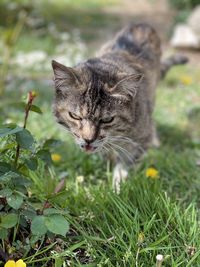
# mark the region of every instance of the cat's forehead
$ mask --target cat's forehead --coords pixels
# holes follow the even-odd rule
[[[111,111],[112,102],[110,96],[105,92],[104,87],[104,83],[96,77],[95,79],[94,79],[89,83],[87,88],[85,92],[79,96],[79,97],[74,104],[75,112],[79,114],[80,114],[81,117],[86,118],[93,120],[101,116],[105,113],[110,113]]]
[[[102,109],[101,105],[93,105],[90,103],[86,101],[85,102],[83,105],[77,105],[77,112],[82,116],[80,117],[85,118],[93,120],[98,117],[99,117],[102,111]]]
[[[109,108],[109,96],[105,93],[104,89],[104,85],[99,81],[92,81],[88,86],[87,90],[86,90],[82,96],[80,96],[80,100],[78,104],[78,107],[79,111],[83,117],[93,118],[99,116],[104,110]]]
[[[116,82],[119,71],[119,69],[114,65],[109,62],[102,60],[98,58],[92,58],[94,59],[90,59],[82,65],[82,71],[86,73],[86,77],[89,78],[90,81],[95,80],[101,81],[103,83]]]

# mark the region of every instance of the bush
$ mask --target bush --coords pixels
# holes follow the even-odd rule
[[[56,204],[56,197],[64,187],[64,182],[53,177],[53,171],[50,147],[57,142],[54,140],[47,140],[42,144],[37,144],[30,131],[26,129],[27,120],[31,111],[39,114],[43,113],[38,106],[32,105],[36,96],[35,92],[29,92],[27,102],[19,104],[24,107],[25,113],[23,127],[13,124],[2,125],[0,128],[0,138],[1,142],[0,149],[0,238],[3,244],[0,248],[1,255],[4,262],[11,258],[19,258],[25,255],[33,255],[39,246],[41,247],[54,243],[56,235],[65,237],[69,229],[69,224],[66,218],[67,212],[65,209],[60,209]]]

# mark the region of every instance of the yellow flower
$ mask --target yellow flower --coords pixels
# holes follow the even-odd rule
[[[26,263],[21,259],[16,262],[13,260],[8,260],[4,266],[5,267],[26,267]]]
[[[35,91],[33,91],[31,92],[33,97],[39,96],[37,95],[39,94]]]
[[[26,267],[26,263],[21,259],[16,262],[16,267]]]
[[[4,266],[5,267],[16,267],[16,265],[15,261],[11,260],[8,260]]]
[[[51,154],[51,158],[53,162],[57,162],[61,161],[62,158],[60,154],[56,153],[52,153],[54,154]]]
[[[30,103],[31,104],[37,95],[38,95],[36,91],[32,91],[28,92],[28,103]]]
[[[184,85],[188,85],[192,84],[193,81],[191,76],[186,75],[181,77],[180,76],[180,80]]]
[[[140,232],[138,236],[138,245],[141,245],[144,241],[145,237],[143,232]]]
[[[152,168],[148,168],[146,171],[146,177],[153,179],[158,179],[159,178],[159,174],[158,170],[154,169],[156,168],[150,167]]]

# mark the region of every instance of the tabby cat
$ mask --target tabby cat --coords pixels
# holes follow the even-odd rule
[[[103,150],[109,153],[112,152],[116,164],[113,174],[113,187],[118,193],[120,188],[120,182],[126,178],[128,173],[128,167],[134,165],[141,157],[151,144],[159,145],[159,143],[152,117],[152,113],[154,108],[156,87],[159,81],[165,74],[172,65],[181,64],[186,62],[186,58],[181,56],[174,56],[162,62],[161,59],[160,40],[155,30],[148,24],[141,23],[129,25],[116,35],[114,39],[101,48],[97,56],[79,64],[73,68],[65,66],[55,61],[52,61],[56,93],[53,110],[58,123],[62,125],[72,133],[77,143],[82,150],[89,152],[96,152]]]

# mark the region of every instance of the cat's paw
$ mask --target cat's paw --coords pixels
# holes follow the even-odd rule
[[[152,146],[155,148],[159,148],[161,145],[161,143],[158,137],[159,136],[154,136],[152,140]]]
[[[156,126],[153,126],[152,135],[152,140],[151,145],[155,148],[159,148],[161,144],[159,137],[157,133],[157,131],[155,127]]]
[[[120,193],[120,189],[121,183],[125,181],[128,175],[128,172],[126,168],[120,163],[118,163],[115,167],[113,173],[113,178],[112,185],[114,192],[118,194]]]

